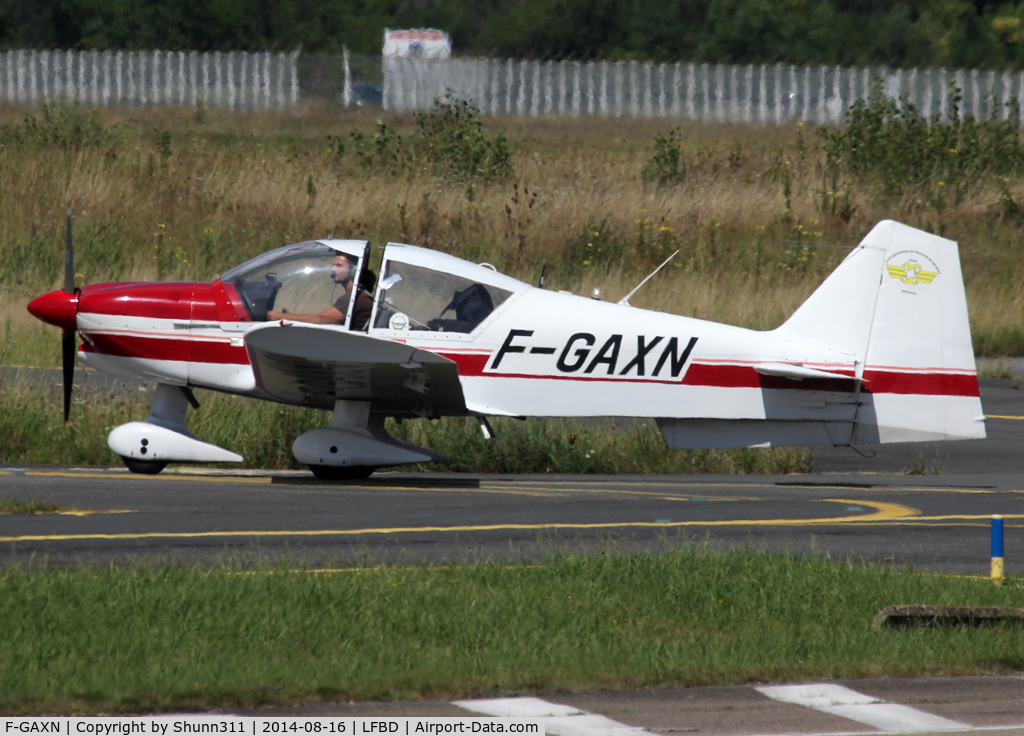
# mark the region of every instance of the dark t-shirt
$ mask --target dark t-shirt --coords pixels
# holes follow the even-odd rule
[[[353,309],[353,316],[350,326],[350,330],[357,331],[362,330],[369,320],[372,309],[372,296],[365,290],[360,288],[357,292]],[[346,290],[340,298],[332,305],[343,314],[347,313],[351,296],[351,290]]]

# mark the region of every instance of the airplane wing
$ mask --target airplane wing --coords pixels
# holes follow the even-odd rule
[[[398,342],[371,337],[362,333],[342,331],[335,327],[289,323],[275,323],[249,331],[244,340],[258,387],[274,398],[286,403],[332,410],[337,399],[372,401],[372,412],[394,416],[437,416],[467,413],[456,363],[439,355]]]

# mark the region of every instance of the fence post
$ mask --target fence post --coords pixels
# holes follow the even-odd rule
[[[554,62],[543,62],[541,69],[541,74],[543,79],[544,99],[543,114],[550,114],[553,110],[552,99],[555,85],[554,80]]]
[[[530,114],[535,117],[539,115],[541,111],[541,62],[535,61],[530,63],[528,68],[532,69],[531,90]]]
[[[512,114],[513,104],[514,68],[514,62],[510,59],[506,61],[506,82],[504,98],[505,107],[503,112],[507,115]],[[499,83],[496,88],[500,90],[500,68],[496,67],[495,72],[499,80]]]
[[[174,104],[174,94],[173,77],[174,73],[173,58],[176,54],[171,51],[164,51],[162,58],[158,61],[162,74],[161,81],[162,81],[161,104],[165,105]]]
[[[643,65],[643,118],[654,118],[654,111],[653,82],[651,72],[653,65],[650,61],[645,61]]]
[[[972,111],[975,118],[980,120],[981,100],[978,83],[978,73],[976,69],[971,69],[970,76],[972,91]]]
[[[51,56],[50,51],[46,50],[40,52],[40,58],[39,62],[41,82],[41,93],[43,102],[48,104],[50,102],[49,83],[49,75]]]
[[[108,107],[111,103],[111,96],[112,90],[111,79],[113,72],[115,52],[109,50],[102,52],[103,81],[102,104]]]
[[[343,85],[342,98],[343,106],[347,108],[351,105],[351,84],[350,55],[346,45],[343,45],[342,53],[343,71]]]
[[[31,50],[29,60],[30,75],[29,98],[31,104],[36,104],[38,96],[39,85],[38,80],[39,75],[37,71],[39,57],[39,53],[35,50]]]
[[[586,73],[586,101],[587,99],[586,109],[589,114],[593,115],[597,108],[597,101],[595,76],[596,62],[587,62],[585,67]]]
[[[222,101],[221,94],[222,88],[221,84],[222,70],[221,66],[222,62],[222,54],[218,51],[204,54],[205,74],[204,91],[207,104],[211,104],[210,100],[212,96],[212,104],[218,107],[222,106]],[[210,68],[212,65],[212,74]]]
[[[729,65],[729,91],[727,111],[727,119],[732,123],[738,122],[739,116],[738,68],[737,64]]]
[[[257,88],[259,92],[260,99],[258,109],[265,111],[271,108],[271,100],[270,79],[271,75],[270,58],[270,54],[265,51],[258,52],[258,58],[255,65],[257,67],[259,83]]]
[[[635,60],[630,62],[630,74],[629,83],[623,86],[623,104],[628,96],[630,103],[630,115],[635,118],[640,118],[640,62]]]
[[[92,105],[98,106],[100,101],[99,74],[99,52],[94,50],[89,52],[89,58],[91,62],[91,73],[89,81],[89,98]]]
[[[608,62],[602,60],[601,65],[601,77],[600,100],[599,111],[602,116],[608,116],[609,112],[608,93]]]
[[[681,113],[680,98],[681,76],[681,64],[677,62],[673,66],[672,101],[672,105],[671,109],[673,117],[679,117]]]
[[[754,82],[754,65],[748,64],[745,71],[746,104],[743,114],[744,121],[748,124],[754,122],[754,99],[755,95]]]
[[[238,90],[239,98],[239,109],[244,111],[254,107],[255,97],[251,89],[252,84],[249,78],[251,73],[249,69],[251,56],[248,52],[242,52]]]
[[[580,106],[581,90],[581,65],[579,61],[572,61],[573,73],[572,110],[573,117],[579,117],[581,112]]]
[[[160,72],[162,68],[159,50],[151,52],[150,60],[152,87],[150,91],[152,104],[160,104],[162,100],[159,82],[160,78]]]
[[[182,50],[177,53],[178,68],[177,72],[177,83],[174,89],[176,99],[177,98],[178,104],[184,106],[187,102],[187,87],[186,64],[186,55]]]
[[[723,121],[726,115],[725,108],[725,69],[724,65],[718,64],[716,68],[715,84],[716,90],[716,117],[719,121]]]
[[[510,67],[510,75],[514,75],[515,71],[518,70],[518,93],[516,96],[515,113],[519,115],[523,115],[527,114],[526,98],[526,62],[519,62]],[[510,101],[511,99],[511,90],[512,86],[510,83]],[[510,113],[511,111],[511,100],[510,102]]]
[[[666,118],[670,115],[671,106],[669,95],[669,76],[670,66],[674,66],[667,63],[658,64],[659,74],[659,117]]]
[[[228,93],[228,108],[233,110],[236,109],[237,99],[237,94],[235,82],[235,62],[238,55],[237,52],[229,52],[227,55],[227,71]]]

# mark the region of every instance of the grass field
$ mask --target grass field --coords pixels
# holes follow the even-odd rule
[[[739,684],[743,682],[998,672],[1024,668],[1024,630],[1018,627],[871,629],[872,618],[885,606],[898,603],[946,605],[1023,605],[1024,589],[1015,579],[998,588],[989,582],[901,572],[825,559],[772,555],[750,550],[715,554],[698,547],[668,545],[659,554],[623,554],[611,548],[588,557],[555,553],[546,565],[512,568],[487,562],[454,567],[370,568],[332,573],[247,569],[240,563],[212,569],[137,566],[90,569],[7,569],[0,573],[0,710],[8,714],[126,712],[326,700],[438,697],[667,685]]]
[[[582,119],[488,120],[483,135],[507,135],[512,175],[465,176],[434,148],[433,158],[402,159],[422,130],[410,116],[377,120],[374,113],[312,107],[281,114],[241,115],[193,109],[104,110],[100,113],[68,107],[0,112],[0,364],[53,365],[59,361],[59,332],[30,317],[24,307],[32,297],[62,284],[63,211],[68,190],[73,196],[78,283],[157,278],[207,280],[249,257],[290,242],[328,235],[414,243],[484,262],[533,283],[547,264],[547,286],[583,293],[600,284],[608,300],[617,300],[676,248],[682,251],[668,268],[631,299],[638,306],[762,329],[779,326],[877,221],[888,216],[960,240],[976,351],[991,356],[1024,354],[1024,259],[1021,247],[1024,182],[1014,170],[973,180],[955,199],[934,195],[945,182],[924,181],[896,196],[867,180],[831,181],[819,137],[801,126],[774,128],[689,124],[679,127],[677,177],[665,187],[643,179],[659,137],[670,133],[666,122]],[[412,422],[395,429],[395,435],[451,452],[450,469],[486,471],[631,472],[792,472],[812,469],[813,450],[668,453],[652,428],[590,432],[564,423],[501,423],[498,443],[486,446],[465,422]],[[71,426],[61,427],[55,400],[44,404],[6,385],[0,388],[0,462],[114,463],[104,437],[117,424],[146,416],[147,396],[118,396],[76,404]],[[220,397],[189,417],[196,434],[241,453],[256,467],[292,467],[290,440],[305,429],[325,423],[326,415]]]
[[[670,130],[666,122],[578,119],[488,120],[488,128],[507,134],[514,173],[509,178],[471,182],[416,165],[392,174],[388,165],[361,167],[350,143],[343,156],[335,143],[359,131],[367,142],[381,139],[374,113],[312,108],[295,113],[250,116],[182,109],[110,110],[98,115],[64,107],[26,124],[24,109],[5,108],[0,115],[0,284],[1,363],[57,364],[59,340],[23,310],[29,298],[60,284],[65,192],[74,196],[77,271],[81,282],[162,278],[209,279],[244,259],[289,242],[329,235],[416,243],[494,265],[532,283],[548,263],[551,287],[582,292],[601,284],[608,299],[618,299],[674,249],[682,250],[672,266],[633,298],[641,306],[762,329],[779,325],[842,258],[845,246],[854,245],[878,220],[891,217],[960,241],[976,348],[981,355],[1024,354],[1024,262],[1020,250],[1024,180],[1014,173],[981,180],[956,203],[924,197],[914,188],[901,197],[881,196],[869,182],[844,184],[842,197],[828,196],[824,155],[813,132],[800,127],[774,128],[688,124],[681,127],[680,150],[686,173],[681,184],[662,187],[640,181],[656,136]],[[412,118],[387,119],[387,141],[414,137]]]

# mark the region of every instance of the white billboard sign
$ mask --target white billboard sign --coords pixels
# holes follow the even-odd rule
[[[433,29],[395,30],[386,28],[384,37],[383,54],[384,58],[409,57],[435,59],[445,59],[451,57],[451,41],[447,33]]]

